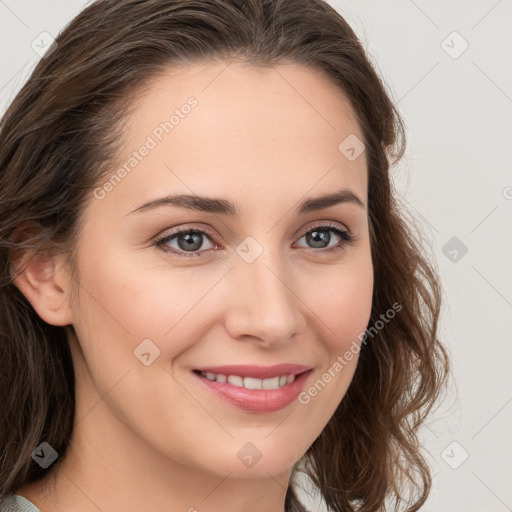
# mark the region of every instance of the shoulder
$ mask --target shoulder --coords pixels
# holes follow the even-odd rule
[[[10,494],[6,499],[2,508],[0,512],[41,512],[37,507],[28,500],[22,496],[17,494]]]

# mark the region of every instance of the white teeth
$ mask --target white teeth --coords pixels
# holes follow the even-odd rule
[[[209,372],[201,372],[201,375],[212,381],[216,380],[217,382],[226,383],[239,387],[244,387],[248,389],[254,389],[273,390],[283,386],[289,384],[295,380],[295,375],[291,374],[266,379],[262,379],[250,377],[244,377],[232,375],[226,376],[221,374],[217,374]]]
[[[262,385],[263,381],[262,379],[248,377],[244,377],[243,382],[244,387],[250,389],[262,389]]]
[[[243,381],[242,377],[238,376],[234,376],[230,375],[229,377],[228,375],[227,381],[229,384],[240,387],[243,387]]]
[[[280,385],[280,378],[278,377],[273,377],[275,378],[270,378],[262,380],[262,389],[277,389]]]

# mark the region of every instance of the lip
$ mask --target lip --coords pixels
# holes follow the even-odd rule
[[[212,381],[201,375],[196,371],[191,372],[207,390],[213,392],[215,396],[245,411],[255,413],[267,413],[279,410],[291,404],[298,396],[304,387],[305,382],[313,370],[299,365],[290,365],[296,367],[305,368],[306,370],[296,376],[293,382],[274,390],[258,390],[248,389],[221,382]],[[280,372],[285,365],[278,365],[266,370],[275,373],[277,367]],[[218,369],[227,367],[215,367],[214,373],[223,373]],[[224,375],[236,375],[243,376],[240,373],[224,373]],[[254,369],[255,367],[242,366],[237,368],[249,368]],[[283,376],[286,372],[278,374]],[[249,377],[254,375],[244,375]],[[291,371],[288,375],[295,372]]]
[[[298,364],[279,364],[277,365],[269,366],[247,365],[229,365],[210,367],[197,368],[196,370],[213,373],[227,375],[225,376],[234,375],[244,377],[250,377],[263,379],[292,374],[297,375],[311,369],[311,367]]]

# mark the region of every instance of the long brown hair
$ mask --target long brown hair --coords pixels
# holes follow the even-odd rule
[[[403,306],[399,313],[364,345],[351,385],[326,427],[301,459],[302,467],[332,511],[382,511],[389,496],[412,512],[420,509],[431,489],[431,474],[418,442],[418,430],[445,386],[450,369],[448,353],[437,337],[442,292],[434,265],[423,255],[424,245],[407,221],[393,190],[388,169],[405,154],[404,124],[353,30],[334,9],[322,0],[99,0],[86,7],[56,38],[57,46],[42,58],[3,116],[0,126],[0,401],[3,411],[0,420],[0,501],[23,484],[42,479],[47,472],[32,460],[31,453],[44,440],[63,458],[71,436],[75,405],[73,365],[66,328],[45,324],[13,282],[14,255],[46,250],[65,251],[73,258],[73,248],[80,235],[80,216],[94,189],[112,172],[130,102],[152,79],[176,65],[237,59],[256,66],[271,66],[287,60],[324,72],[350,102],[364,135],[368,168],[368,199],[371,250],[374,269],[373,304],[369,327],[395,302]],[[295,491],[295,479],[291,479],[285,500],[286,511],[303,510]]]

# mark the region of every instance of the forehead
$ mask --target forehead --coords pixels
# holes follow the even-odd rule
[[[144,198],[149,198],[159,192],[196,193],[200,195],[226,196],[226,192],[271,195],[272,190],[283,191],[298,199],[310,190],[312,194],[343,187],[356,188],[361,198],[365,198],[366,182],[366,165],[365,154],[353,161],[346,158],[339,145],[348,137],[363,138],[356,116],[350,104],[329,78],[317,71],[295,63],[285,63],[266,68],[256,67],[236,62],[218,62],[173,68],[149,82],[133,105],[132,113],[126,121],[129,128],[123,138],[120,165],[125,164],[145,146],[152,148],[129,169],[129,176],[109,194],[119,197],[125,211]]]

